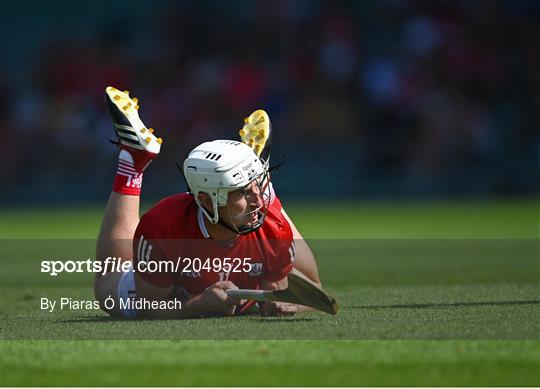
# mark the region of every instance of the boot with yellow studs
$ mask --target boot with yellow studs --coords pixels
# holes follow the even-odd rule
[[[271,123],[268,115],[264,110],[260,109],[255,111],[248,117],[244,118],[244,126],[239,132],[240,137],[242,142],[253,148],[254,152],[265,162],[269,164],[271,140]]]
[[[113,185],[113,191],[122,194],[139,196],[141,192],[143,171],[160,152],[162,140],[154,135],[154,129],[146,127],[138,115],[139,105],[138,99],[129,95],[129,91],[122,91],[110,86],[105,91],[105,100],[107,108],[112,118],[114,130],[118,139],[116,143],[120,149],[117,173]]]

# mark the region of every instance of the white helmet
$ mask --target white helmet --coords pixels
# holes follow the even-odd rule
[[[245,187],[255,180],[261,185],[266,184],[268,177],[268,164],[261,160],[249,146],[241,142],[232,140],[215,140],[203,143],[192,150],[184,162],[183,171],[187,184],[193,195],[198,206],[211,223],[216,224],[219,220],[218,207],[227,205],[228,193]],[[260,215],[256,224],[243,230],[235,227],[236,232],[243,233],[248,232],[260,227],[266,215],[267,205],[262,209],[251,210],[251,214],[257,211]],[[213,215],[209,213],[201,203],[198,196],[201,192],[207,194],[212,201],[213,209]],[[260,187],[262,194],[268,191]]]

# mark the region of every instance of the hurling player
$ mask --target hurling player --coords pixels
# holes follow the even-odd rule
[[[244,302],[228,296],[226,289],[286,289],[288,272],[293,271],[320,287],[321,283],[313,254],[284,210],[272,187],[269,175],[269,154],[270,122],[266,113],[259,109],[246,119],[240,134],[242,141],[220,140],[204,143],[192,150],[183,165],[183,173],[190,191],[163,199],[139,219],[140,195],[144,170],[159,153],[162,140],[153,135],[154,129],[145,127],[138,115],[138,99],[109,86],[106,90],[106,103],[112,118],[120,150],[117,171],[97,241],[96,257],[102,261],[110,257],[132,262],[128,272],[111,271],[103,275],[97,274],[94,284],[95,297],[109,314],[126,317],[185,318],[233,315]],[[119,304],[120,299],[127,300],[135,297],[155,301],[178,299],[182,301],[182,309],[150,309],[136,310]],[[265,303],[260,305],[261,313],[267,315],[290,315],[305,307],[282,303]],[[183,262],[175,268],[164,266],[157,271],[142,271],[149,263],[160,264]],[[211,268],[196,266],[195,258],[212,260]],[[117,301],[113,308],[105,308],[103,301],[109,297]]]

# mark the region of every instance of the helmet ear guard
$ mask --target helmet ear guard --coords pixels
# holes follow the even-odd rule
[[[187,191],[193,195],[196,203],[203,213],[208,220],[214,224],[218,222],[219,215],[218,214],[218,206],[220,202],[223,203],[223,200],[219,201],[221,197],[218,197],[217,193],[214,193],[214,198],[212,198],[212,194],[200,191],[196,195],[190,187],[183,168],[182,167],[179,162],[176,162],[176,165],[186,185]],[[212,202],[213,208],[213,215],[210,215],[207,210],[201,202],[198,196],[199,193],[204,193],[210,197]],[[226,204],[226,199],[224,205]]]
[[[210,222],[214,224],[218,223],[219,219],[219,215],[218,208],[220,206],[225,206],[227,203],[227,197],[223,198],[223,195],[219,194],[218,192],[209,194],[205,192],[199,192],[199,194],[202,193],[206,194],[211,199],[213,211],[212,212],[212,216],[201,202],[198,195],[194,196],[196,203],[201,210],[205,216]],[[222,203],[223,205],[219,204]]]

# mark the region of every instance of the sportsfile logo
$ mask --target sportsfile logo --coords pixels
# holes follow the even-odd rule
[[[47,260],[41,261],[41,273],[47,273],[51,276],[57,276],[63,273],[81,273],[85,272],[92,273],[97,273],[104,275],[112,272],[125,273],[136,271],[140,273],[155,273],[178,272],[180,267],[179,262],[167,261],[142,261],[135,263],[125,260],[120,257],[108,257],[102,261],[92,259],[80,260]]]
[[[180,258],[174,261],[153,259],[149,256],[152,251],[152,244],[141,244],[140,260],[133,262],[124,260],[120,257],[108,257],[102,261],[92,259],[78,260],[47,260],[41,261],[41,273],[47,273],[51,276],[57,276],[62,273],[99,273],[103,275],[113,272],[124,273],[132,272],[145,273],[171,273],[180,274],[190,277],[200,277],[203,271],[211,273],[250,273],[252,270],[251,258],[205,258],[204,260],[200,258]]]

